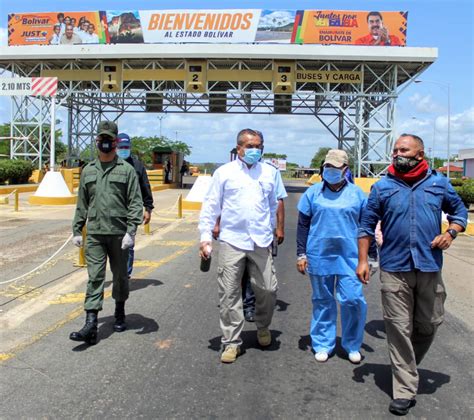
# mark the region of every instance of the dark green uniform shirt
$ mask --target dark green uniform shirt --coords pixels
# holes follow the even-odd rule
[[[76,211],[73,223],[73,236],[80,236],[87,219],[87,234],[114,235],[123,235],[127,233],[135,235],[137,227],[142,223],[143,215],[143,204],[137,177],[134,168],[117,156],[113,161],[103,166],[98,159],[85,166],[81,174]]]

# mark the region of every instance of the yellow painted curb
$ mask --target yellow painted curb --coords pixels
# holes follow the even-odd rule
[[[38,184],[33,184],[29,185],[18,185],[4,186],[0,186],[0,194],[9,194],[15,190],[18,190],[19,193],[29,192],[33,192],[37,190],[38,186]]]
[[[76,204],[77,200],[77,196],[65,197],[44,197],[36,196],[32,195],[34,196],[29,197],[29,203],[33,205],[67,205]]]
[[[201,209],[202,203],[200,202],[195,202],[191,201],[183,200],[183,210],[191,210],[200,211]]]
[[[152,191],[160,191],[169,189],[176,188],[177,185],[175,184],[160,184],[158,185],[152,185],[151,187]]]

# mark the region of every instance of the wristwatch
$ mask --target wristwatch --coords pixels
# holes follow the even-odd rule
[[[455,229],[447,229],[447,231],[445,232],[449,233],[449,235],[453,238],[451,239],[455,239],[457,237],[458,233]]]

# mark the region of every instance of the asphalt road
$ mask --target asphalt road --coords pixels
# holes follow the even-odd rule
[[[127,307],[129,329],[122,333],[113,333],[113,300],[106,298],[104,310],[100,314],[99,343],[90,347],[70,341],[67,335],[83,325],[83,314],[46,331],[29,344],[19,347],[14,356],[0,363],[0,418],[183,418],[236,419],[392,418],[387,411],[391,390],[391,376],[379,299],[377,279],[365,290],[369,308],[365,337],[362,351],[364,358],[360,366],[351,365],[341,348],[326,364],[318,364],[312,355],[308,333],[311,309],[309,279],[297,273],[295,267],[295,207],[299,194],[292,192],[287,200],[286,241],[280,248],[276,263],[279,286],[277,307],[271,329],[274,341],[269,349],[258,348],[255,325],[247,324],[243,333],[245,353],[232,365],[222,365],[219,360],[220,342],[215,256],[210,272],[206,275],[198,270],[196,215],[191,216],[156,240],[136,252],[137,263],[132,284],[132,291]],[[460,320],[461,315],[449,313],[430,352],[420,368],[421,381],[417,405],[412,409],[408,418],[472,418],[472,338],[470,328]],[[26,328],[36,320],[33,316],[24,323]]]

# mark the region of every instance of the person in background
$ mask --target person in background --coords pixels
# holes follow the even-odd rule
[[[65,29],[65,24],[64,20],[65,18],[64,13],[58,13],[57,16],[57,24],[55,24],[60,26],[60,35],[62,35],[64,33]]]
[[[87,42],[85,43],[94,44],[99,44],[99,38],[98,36],[95,32],[95,25],[91,23],[89,23],[88,31],[88,35]]]
[[[166,183],[167,184],[171,182],[171,162],[169,157],[165,162],[164,166],[165,176],[164,183]]]
[[[80,29],[77,33],[80,37],[82,39],[82,43],[88,43],[89,37],[89,22],[86,20],[84,20],[81,25]]]
[[[183,188],[183,177],[188,174],[189,168],[188,164],[184,159],[182,165],[180,169],[181,183],[181,188]]]
[[[65,45],[82,44],[82,40],[81,37],[74,33],[74,29],[72,25],[67,23],[65,33],[61,36],[60,43],[61,45]]]
[[[58,45],[60,44],[61,34],[61,26],[60,24],[56,24],[53,28],[53,34],[49,41],[49,45]]]
[[[146,170],[142,162],[137,158],[131,154],[131,140],[128,134],[124,133],[119,133],[117,139],[117,153],[118,157],[124,160],[134,168],[138,178],[144,208],[143,215],[143,223],[146,224],[150,223],[152,212],[154,208],[153,201],[153,196]],[[134,246],[129,247],[128,266],[128,277],[130,278],[133,270],[134,254]]]
[[[402,44],[400,40],[397,36],[389,34],[388,28],[384,26],[382,14],[377,11],[373,11],[368,13],[367,17],[367,21],[369,32],[369,34],[356,40],[354,44],[359,45],[387,46],[401,46]]]
[[[328,151],[322,169],[322,182],[310,186],[300,200],[298,206],[299,214],[297,232],[297,270],[302,274],[309,274],[313,292],[312,296],[313,310],[310,332],[315,358],[318,362],[326,362],[336,346],[337,307],[334,295],[335,289],[341,312],[342,345],[352,363],[360,363],[361,359],[360,349],[363,339],[367,306],[360,283],[355,274],[357,263],[357,235],[361,214],[366,202],[365,196],[360,188],[347,181],[345,174],[348,168],[348,157],[346,151],[333,149]]]

